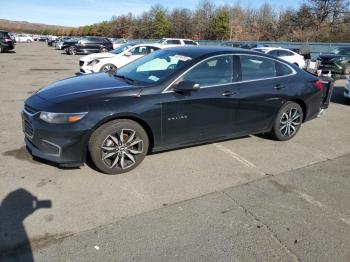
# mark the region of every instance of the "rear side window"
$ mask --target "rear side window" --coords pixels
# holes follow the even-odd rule
[[[196,45],[196,43],[192,41],[186,40],[184,40],[185,45]]]
[[[181,44],[180,40],[168,40],[167,39],[166,44],[173,45],[181,45]]]
[[[278,50],[273,50],[267,53],[267,54],[277,57],[279,56],[279,54]]]
[[[241,68],[241,73],[242,81],[261,79],[274,77],[276,76],[276,72],[275,63],[273,60],[267,58],[256,56],[240,56]]]
[[[279,76],[284,76],[289,75],[293,73],[293,70],[288,66],[284,64],[279,62],[275,62],[276,70],[276,75]]]
[[[279,50],[279,55],[277,56],[291,56],[294,54],[290,52],[285,50]]]

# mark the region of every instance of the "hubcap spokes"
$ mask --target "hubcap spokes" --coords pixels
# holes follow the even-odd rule
[[[106,139],[103,142],[101,147],[102,161],[110,168],[116,168],[127,169],[134,165],[136,162],[137,155],[141,154],[143,151],[143,140],[137,137],[136,131],[129,129],[122,129],[121,131],[113,134],[108,135]]]
[[[282,114],[282,116],[280,120],[280,131],[283,136],[288,137],[294,135],[297,130],[298,127],[301,123],[302,116],[300,112],[296,108],[292,108]]]

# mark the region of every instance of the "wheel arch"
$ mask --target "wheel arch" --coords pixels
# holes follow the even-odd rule
[[[297,103],[300,107],[301,105],[301,107],[303,111],[303,121],[304,123],[307,116],[307,109],[308,111],[306,103],[301,99],[299,98],[295,98],[290,100],[289,101]]]
[[[134,121],[140,125],[145,131],[148,137],[149,141],[149,147],[148,151],[150,152],[154,146],[154,134],[151,127],[147,122],[137,115],[131,114],[119,114],[117,115],[113,115],[106,118],[105,118],[99,122],[93,127],[89,137],[89,140],[94,131],[101,126],[111,121],[121,119],[126,119]]]

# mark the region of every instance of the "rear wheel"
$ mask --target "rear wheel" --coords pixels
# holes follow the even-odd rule
[[[68,51],[69,49],[68,53],[71,55],[76,55],[77,54],[77,50],[75,46],[73,46],[69,47]]]
[[[102,66],[100,70],[100,72],[106,72],[104,73],[110,72],[114,72],[118,69],[117,68],[115,65],[111,64],[106,64]]]
[[[92,135],[89,141],[89,150],[92,160],[98,169],[104,173],[109,174],[120,174],[131,170],[141,163],[148,151],[149,142],[148,137],[144,129],[139,124],[134,121],[125,119],[118,119],[107,123],[98,128]]]
[[[104,47],[103,46],[100,50],[101,53],[108,52],[108,49]]]
[[[300,105],[294,102],[290,101],[283,105],[276,117],[274,121],[273,127],[271,133],[273,137],[277,140],[282,141],[286,141],[292,138],[296,135],[300,128],[303,121],[303,111]]]

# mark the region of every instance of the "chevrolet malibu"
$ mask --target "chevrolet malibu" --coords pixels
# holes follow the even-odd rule
[[[221,47],[174,47],[154,52],[123,67],[113,74],[100,73],[69,78],[52,84],[38,91],[26,100],[22,114],[25,142],[32,155],[66,166],[81,166],[89,155],[99,171],[109,174],[118,174],[131,170],[141,163],[147,153],[161,151],[252,134],[269,133],[276,139],[282,141],[288,140],[295,136],[303,123],[317,117],[323,105],[322,82],[316,77],[283,60],[261,53],[246,50]]]

